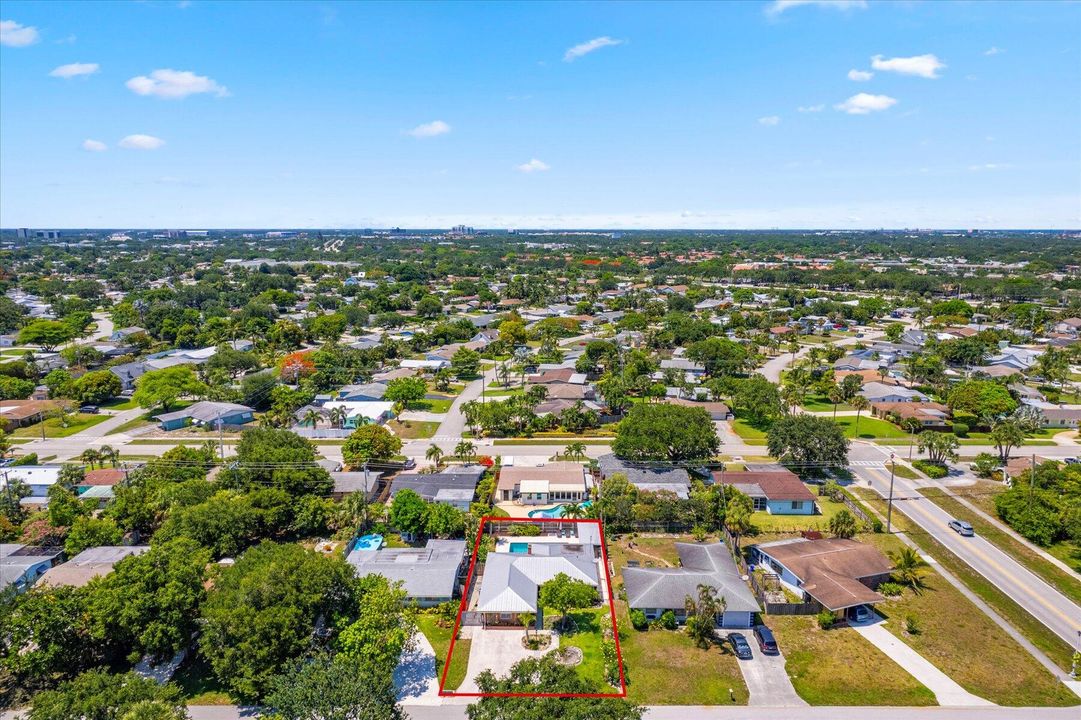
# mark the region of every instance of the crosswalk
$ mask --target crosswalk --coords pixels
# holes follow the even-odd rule
[[[878,468],[885,468],[885,462],[872,460],[854,460],[849,463],[850,466]]]

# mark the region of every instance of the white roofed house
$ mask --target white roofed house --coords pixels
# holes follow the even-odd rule
[[[496,489],[497,500],[502,502],[517,501],[526,505],[542,505],[560,501],[579,502],[589,499],[593,485],[592,477],[581,463],[559,462],[535,467],[521,466],[505,466],[501,468]]]
[[[864,383],[859,393],[872,404],[881,403],[928,402],[930,398],[917,390],[878,382]]]

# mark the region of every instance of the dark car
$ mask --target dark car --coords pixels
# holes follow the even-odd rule
[[[85,414],[95,414],[99,413],[100,409],[97,405],[84,405],[79,407],[79,412]]]
[[[954,519],[949,522],[949,527],[959,534],[968,537],[974,536],[974,529],[968,522],[961,520]]]
[[[752,649],[744,635],[740,633],[729,633],[727,637],[731,644],[734,652],[737,657],[741,659],[749,659],[753,658]]]
[[[413,458],[409,458],[404,461],[403,465],[403,469],[411,470],[416,468],[416,460]]]
[[[775,655],[780,653],[775,639],[770,629],[763,625],[758,625],[754,627],[754,635],[762,652],[769,655]]]

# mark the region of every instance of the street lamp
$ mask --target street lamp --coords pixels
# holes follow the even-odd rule
[[[891,530],[891,523],[892,509],[895,467],[894,453],[890,452],[890,468],[891,472],[890,477],[887,516],[887,522],[886,531],[888,535]]]

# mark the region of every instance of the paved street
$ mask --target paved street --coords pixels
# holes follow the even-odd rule
[[[898,477],[894,477],[894,512],[902,512],[928,534],[967,563],[1072,646],[1076,646],[1081,625],[1081,608],[1056,589],[1026,569],[1006,553],[981,537],[962,537],[947,527],[952,517],[918,492],[915,482]],[[889,473],[884,468],[864,467],[854,465],[851,470],[884,497],[889,495]],[[887,450],[861,443],[853,445],[854,454],[864,455],[877,453],[879,457],[888,456]]]

